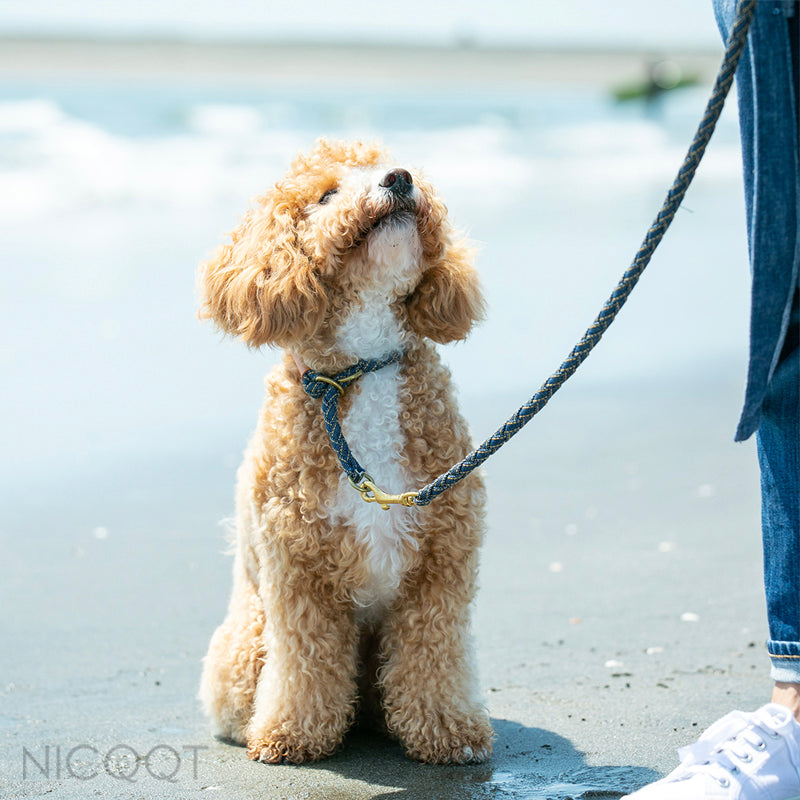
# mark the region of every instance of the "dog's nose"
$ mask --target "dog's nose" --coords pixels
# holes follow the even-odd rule
[[[406,196],[411,193],[413,186],[413,180],[411,174],[406,170],[398,168],[392,170],[386,174],[379,184],[381,187],[386,188],[393,193],[402,196]]]

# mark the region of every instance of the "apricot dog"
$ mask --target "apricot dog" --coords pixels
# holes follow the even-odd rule
[[[457,410],[450,378],[433,344],[463,339],[484,310],[470,250],[447,223],[446,208],[420,173],[400,168],[376,145],[320,141],[308,155],[297,157],[287,176],[256,201],[226,244],[201,268],[202,315],[253,347],[271,345],[285,349],[282,361],[266,378],[266,399],[238,476],[233,590],[227,616],[212,638],[204,664],[200,697],[218,735],[246,745],[249,758],[271,763],[313,761],[334,752],[358,711],[379,719],[413,759],[438,764],[478,762],[491,756],[492,729],[478,695],[471,646],[469,608],[475,592],[479,547],[483,534],[484,488],[476,473],[425,507],[392,506],[389,511],[363,501],[344,476],[326,433],[319,401],[304,392],[300,375],[307,367],[330,377],[360,360],[401,352],[400,360],[350,383],[339,405],[343,430],[352,452],[381,488],[396,492],[419,489],[471,450],[467,426]]]

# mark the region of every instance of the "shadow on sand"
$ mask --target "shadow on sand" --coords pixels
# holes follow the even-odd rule
[[[522,726],[514,721],[494,719],[493,723],[497,736],[495,755],[487,764],[464,766],[428,766],[409,761],[397,743],[385,738],[359,731],[349,734],[342,750],[331,758],[305,768],[316,771],[325,771],[348,781],[354,781],[374,787],[373,800],[473,800],[511,797],[523,800],[577,800],[581,798],[618,798],[661,776],[650,769],[627,766],[588,766],[582,754],[567,740],[546,730]],[[352,793],[343,787],[341,796],[329,786],[324,791],[325,800],[350,800]]]

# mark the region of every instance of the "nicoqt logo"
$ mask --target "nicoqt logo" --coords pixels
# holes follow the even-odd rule
[[[180,749],[166,744],[157,744],[141,754],[129,744],[117,744],[103,750],[90,743],[82,743],[69,747],[58,745],[46,745],[32,751],[26,747],[22,747],[22,779],[72,779],[88,781],[104,775],[133,784],[142,779],[151,779],[175,783],[183,777],[197,780],[198,774],[198,753],[207,746],[183,745]]]

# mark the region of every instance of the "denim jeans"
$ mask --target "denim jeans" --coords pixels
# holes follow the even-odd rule
[[[783,350],[763,404],[757,436],[762,492],[762,530],[767,607],[770,633],[768,648],[772,661],[773,680],[800,683],[800,513],[798,483],[800,479],[800,389],[798,331],[798,292],[794,297],[793,313]]]
[[[800,349],[798,345],[798,267],[800,260],[800,171],[798,26],[800,22],[799,0],[758,0],[749,38],[736,76],[743,161],[749,252],[752,273],[750,351],[745,401],[735,438],[742,441],[756,431],[761,478],[763,553],[769,632],[768,651],[772,659],[772,679],[800,683],[800,432]],[[725,37],[734,17],[735,0],[713,0],[721,32]]]

